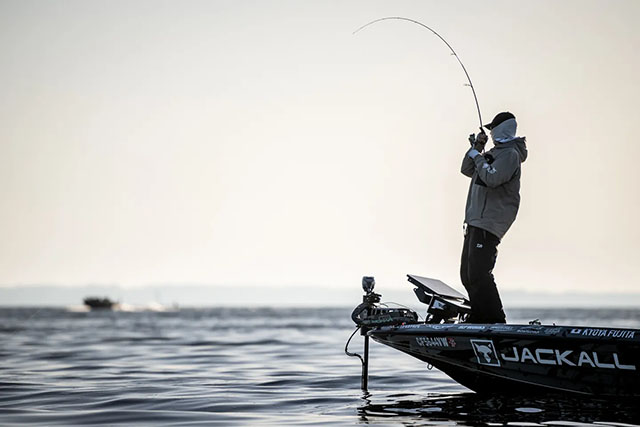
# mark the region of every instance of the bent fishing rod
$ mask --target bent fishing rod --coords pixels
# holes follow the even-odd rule
[[[410,22],[418,25],[430,31],[435,35],[443,42],[444,42],[451,52],[453,56],[455,56],[462,68],[466,76],[469,83],[466,85],[471,88],[475,102],[477,110],[481,132],[484,133],[480,109],[476,93],[470,77],[464,65],[455,51],[447,41],[443,37],[430,27],[416,20],[403,17],[384,17],[372,21],[362,26],[352,33],[354,35],[369,26],[382,21],[391,20],[398,20]]]

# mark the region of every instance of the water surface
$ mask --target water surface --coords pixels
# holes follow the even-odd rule
[[[478,396],[415,359],[375,343],[371,344],[370,393],[360,391],[360,361],[344,356],[344,344],[353,330],[349,308],[312,309],[270,308],[246,309],[217,308],[180,310],[173,312],[80,312],[48,308],[0,308],[0,425],[140,424],[203,425],[469,425],[493,424],[590,425],[640,424],[640,411],[636,402],[615,402],[581,398],[491,396]],[[509,321],[524,322],[538,317],[546,323],[640,328],[640,310],[510,310]],[[362,339],[356,334],[349,350],[361,352]]]

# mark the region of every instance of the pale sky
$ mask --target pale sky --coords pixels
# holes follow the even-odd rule
[[[465,200],[469,179],[458,172],[469,134],[477,131],[477,113],[462,70],[443,43],[428,31],[407,22],[382,22],[354,36],[351,32],[368,21],[385,16],[406,16],[433,27],[455,48],[474,81],[485,123],[503,109],[515,113],[530,154],[523,168],[520,213],[501,244],[495,274],[500,290],[640,292],[640,190],[638,119],[640,115],[640,1],[109,1],[0,1],[0,151],[0,284],[4,286],[115,284],[128,287],[162,284],[359,287],[361,275],[375,275],[380,288],[403,287],[406,272],[434,277],[461,288],[458,274]]]

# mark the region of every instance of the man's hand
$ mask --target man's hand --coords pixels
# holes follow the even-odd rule
[[[474,148],[480,152],[482,152],[488,140],[487,134],[483,132],[478,134],[475,138],[475,143],[473,144],[473,148]]]

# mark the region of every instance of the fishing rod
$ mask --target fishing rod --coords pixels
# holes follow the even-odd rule
[[[476,106],[480,125],[481,132],[484,133],[483,126],[483,122],[481,117],[481,113],[476,93],[470,77],[464,65],[455,51],[447,41],[443,37],[430,27],[416,20],[403,17],[384,17],[372,21],[362,26],[353,32],[353,36],[365,28],[378,22],[389,20],[398,20],[407,21],[418,25],[430,31],[446,44],[446,45],[455,57],[461,66],[466,76],[469,83],[465,85],[470,87],[472,91]]]

